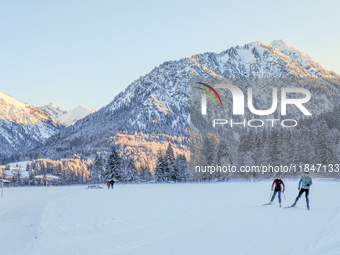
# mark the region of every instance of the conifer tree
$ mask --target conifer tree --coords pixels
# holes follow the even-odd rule
[[[109,156],[106,169],[106,173],[105,174],[106,180],[113,179],[119,181],[122,179],[122,173],[121,160],[117,152],[115,147],[113,147],[110,155]]]
[[[176,181],[177,177],[177,173],[178,171],[175,166],[175,161],[174,152],[172,148],[170,143],[168,143],[168,146],[165,154],[164,161],[164,177],[166,181]]]
[[[125,181],[130,182],[136,181],[137,179],[137,170],[133,159],[131,157],[128,161],[126,172]]]
[[[96,153],[95,159],[94,159],[92,179],[94,180],[92,181],[101,181],[104,176],[105,169],[103,163],[102,157],[101,157],[100,153]]]
[[[180,155],[176,158],[176,166],[178,170],[178,176],[177,180],[182,182],[184,181],[188,181],[190,177],[190,171],[188,163],[184,154]]]
[[[155,169],[155,179],[157,182],[161,182],[165,180],[164,175],[164,170],[165,163],[162,155],[161,150],[159,150]]]

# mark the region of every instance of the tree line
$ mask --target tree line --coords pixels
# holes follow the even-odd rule
[[[118,182],[128,183],[145,182],[179,182],[189,180],[189,164],[184,154],[179,154],[176,158],[170,142],[165,153],[159,148],[157,163],[153,174],[148,165],[141,165],[137,168],[133,157],[119,156],[119,146],[112,146],[110,153],[101,153],[97,152],[93,160],[90,160],[80,154],[76,154],[71,158],[57,160],[47,159],[39,159],[27,162],[26,169],[28,173],[28,177],[23,178],[23,173],[19,170],[13,170],[12,183],[19,185],[34,184],[41,185],[45,185],[47,178],[49,183],[64,185],[70,184],[93,183],[102,183],[108,180],[113,179]],[[53,176],[58,178],[50,180]]]
[[[158,156],[154,174],[152,175],[147,165],[143,166],[137,171],[135,163],[132,159],[122,159],[118,154],[115,147],[113,147],[111,152],[107,159],[107,163],[105,168],[100,155],[97,154],[94,164],[94,171],[96,172],[95,176],[103,176],[105,180],[113,179],[117,181],[126,182],[142,181],[145,182],[151,181],[160,182],[180,182],[189,180],[190,174],[188,162],[184,154],[180,154],[175,158],[173,149],[169,142],[167,149],[164,154],[160,149],[158,152]]]

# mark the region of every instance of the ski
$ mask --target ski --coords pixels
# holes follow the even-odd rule
[[[274,205],[274,203],[267,203],[265,204],[261,205],[263,206],[270,205]]]
[[[299,206],[287,206],[289,207],[284,207],[284,209],[297,207]]]

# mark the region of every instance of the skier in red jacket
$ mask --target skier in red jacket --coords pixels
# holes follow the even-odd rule
[[[272,184],[271,190],[273,191],[273,187],[275,183],[275,189],[273,195],[269,204],[273,204],[272,203],[274,200],[277,192],[278,194],[279,205],[281,208],[281,184],[283,187],[282,194],[285,190],[285,186],[283,181],[282,181],[280,176],[278,176],[277,179],[274,180]]]
[[[110,181],[111,180],[107,181],[107,184],[109,190],[110,188]]]

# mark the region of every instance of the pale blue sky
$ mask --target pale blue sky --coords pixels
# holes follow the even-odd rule
[[[340,36],[339,32],[340,18],[340,1],[248,1],[244,0],[232,1],[203,1],[199,0],[187,1],[170,0],[164,1],[94,1],[78,0],[32,1],[26,0],[14,1],[0,1],[0,91],[6,93],[19,100],[38,106],[53,102],[64,110],[73,108],[81,104],[99,109],[112,101],[114,97],[138,77],[147,73],[164,61],[175,60],[195,54],[207,52],[220,52],[232,46],[241,45],[254,41],[261,41],[266,44],[276,39],[280,39],[309,55],[325,67],[340,74]]]

